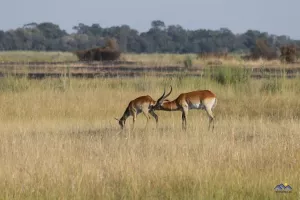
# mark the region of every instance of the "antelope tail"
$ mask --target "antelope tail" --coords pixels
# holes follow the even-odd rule
[[[212,107],[213,110],[216,106],[217,104],[217,98],[215,98],[215,101]]]

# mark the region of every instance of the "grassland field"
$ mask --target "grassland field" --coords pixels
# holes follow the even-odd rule
[[[300,122],[300,82],[298,78],[293,79],[277,78],[255,80],[248,78],[233,82],[200,77],[188,77],[183,75],[171,77],[157,77],[146,75],[134,78],[98,78],[92,79],[63,77],[34,80],[9,76],[0,79],[0,165],[0,199],[205,199],[263,199],[300,199]],[[180,93],[196,90],[209,89],[217,95],[218,103],[214,111],[216,118],[215,128],[213,132],[207,130],[208,119],[204,111],[190,111],[187,118],[188,128],[185,133],[181,128],[181,112],[155,111],[159,118],[159,124],[157,129],[153,118],[145,129],[146,118],[142,115],[138,115],[135,130],[131,132],[132,118],[127,119],[125,131],[120,134],[120,128],[114,117],[120,118],[131,99],[148,94],[156,100],[169,85],[173,85],[173,91],[168,99],[175,99]],[[279,183],[288,183],[293,189],[291,193],[276,193],[273,188]]]
[[[241,59],[241,55],[237,54],[230,54],[225,57],[208,56],[204,57],[200,57],[196,54],[143,54],[123,53],[118,61],[109,61],[79,62],[76,56],[70,52],[46,52],[24,51],[5,51],[0,53],[0,77],[9,75],[18,76],[24,76],[30,78],[61,77],[65,75],[84,78],[105,77],[132,77],[148,75],[157,76],[179,76],[183,75],[193,77],[213,76],[229,68],[242,69],[249,71],[252,78],[270,78],[274,77],[299,78],[300,72],[300,63],[298,62],[292,64],[282,63],[278,60],[267,60],[261,59],[253,61]]]
[[[221,62],[225,66],[236,66],[259,67],[263,66],[268,67],[299,67],[299,64],[282,64],[279,60],[275,60],[267,61],[269,60],[260,59],[252,61],[246,61],[242,59],[240,55],[236,54],[229,54],[226,58],[224,57],[217,58],[213,56],[206,57],[203,59],[197,56],[197,54],[180,54],[158,53],[153,53],[149,54],[145,53],[138,54],[132,53],[122,53],[120,59],[122,61],[129,61],[136,62],[138,66],[144,67],[151,66],[167,66],[182,65],[184,61],[188,56],[192,61],[194,66],[203,66],[207,65],[212,64],[217,61]],[[0,51],[0,63],[11,62],[19,62],[23,63],[30,62],[49,62],[47,63],[56,62],[75,62],[79,60],[76,55],[70,52],[63,52],[31,51]]]

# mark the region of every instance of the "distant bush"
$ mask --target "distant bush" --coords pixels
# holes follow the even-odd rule
[[[262,58],[267,60],[271,60],[278,59],[279,55],[277,54],[277,50],[274,48],[272,48],[270,47],[265,39],[257,39],[255,45],[256,46],[252,48],[249,55],[246,55],[242,56],[242,59],[247,60],[256,60]]]
[[[95,48],[86,50],[82,50],[74,52],[80,61],[107,61],[116,60],[120,58],[121,53],[119,50],[118,44],[117,44],[116,40],[110,39],[106,42],[106,44],[104,48]]]
[[[191,56],[188,55],[188,57],[187,55],[184,61],[183,60],[185,68],[187,68],[187,69],[192,67],[193,63]]]
[[[212,79],[216,81],[218,83],[222,85],[236,84],[241,83],[245,83],[249,81],[251,74],[251,73],[250,69],[245,68],[233,67],[219,67],[215,69],[214,70],[212,74]]]
[[[202,59],[214,58],[218,58],[221,59],[219,58],[225,59],[229,57],[228,54],[228,52],[226,51],[224,52],[202,52],[197,54],[197,58]]]
[[[293,63],[296,61],[297,55],[297,49],[295,45],[285,45],[280,47],[281,55],[280,57],[282,62]]]

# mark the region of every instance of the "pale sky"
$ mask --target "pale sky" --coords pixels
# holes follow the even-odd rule
[[[211,29],[228,28],[235,33],[242,33],[249,29],[253,29],[279,35],[287,35],[294,39],[300,39],[300,28],[299,24],[300,14],[299,10],[300,6],[300,0],[229,0],[146,0],[67,0],[0,0],[0,30],[6,30],[21,27],[25,24],[33,22],[39,23],[44,22],[51,22],[58,25],[63,29],[70,33],[73,26],[83,23],[87,25],[91,25],[96,22],[102,27],[126,24],[140,32],[148,30],[152,20],[160,20],[164,21],[166,25],[173,25],[178,24],[187,29]]]

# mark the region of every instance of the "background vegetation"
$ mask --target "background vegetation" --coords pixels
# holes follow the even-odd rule
[[[278,36],[264,32],[253,30],[249,30],[241,34],[235,34],[225,27],[218,30],[199,29],[195,30],[187,30],[179,25],[166,25],[163,21],[157,20],[153,20],[148,31],[140,33],[127,25],[109,27],[105,28],[97,24],[87,25],[81,23],[73,27],[75,33],[68,33],[57,25],[49,22],[39,23],[31,23],[15,29],[6,31],[0,31],[0,50],[27,50],[50,51],[71,51],[80,50],[98,47],[104,45],[107,38],[114,38],[118,40],[121,52],[148,53],[190,53],[213,52],[229,52],[246,53],[255,50],[256,41],[260,38],[265,39],[267,43],[275,52],[279,52],[280,46],[292,43],[299,45],[300,41],[295,40],[283,35]]]

